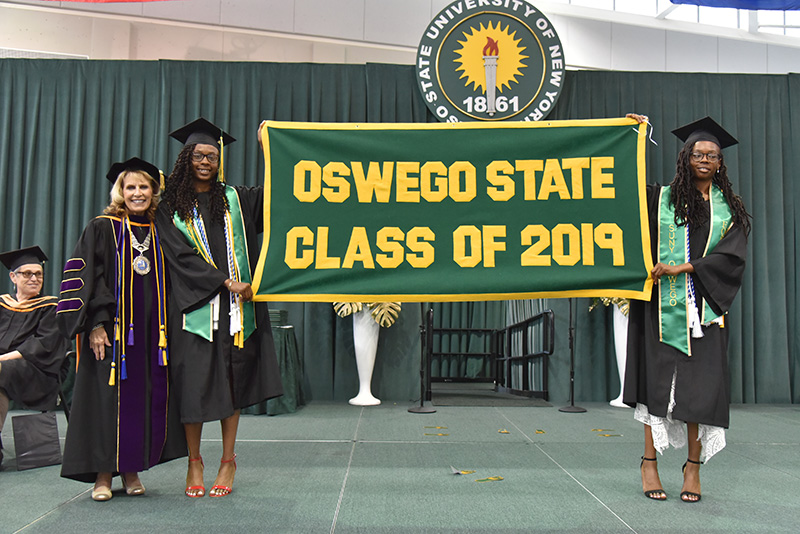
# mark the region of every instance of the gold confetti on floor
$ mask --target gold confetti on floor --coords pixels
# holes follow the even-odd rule
[[[452,466],[450,466],[451,470],[454,475],[461,475],[472,474],[476,472],[475,470],[461,470],[456,468]]]

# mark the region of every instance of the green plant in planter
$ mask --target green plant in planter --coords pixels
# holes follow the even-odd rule
[[[341,317],[345,317],[361,311],[365,305],[369,308],[372,317],[381,327],[388,327],[392,326],[398,317],[401,310],[401,303],[397,302],[377,302],[373,303],[351,302],[333,302],[335,312]]]

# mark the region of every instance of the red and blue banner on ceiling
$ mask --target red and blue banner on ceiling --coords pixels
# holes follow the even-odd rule
[[[684,4],[714,7],[721,7],[754,10],[796,10],[800,9],[800,0],[670,0],[674,4]],[[131,3],[142,2],[165,1],[167,0],[59,0],[62,1],[85,3]],[[60,1],[58,0],[48,0],[51,1]]]
[[[800,10],[800,0],[670,0],[674,4],[685,4],[712,7],[734,8],[752,10]]]
[[[168,0],[45,0],[48,1],[57,1],[79,3],[138,3],[147,2],[164,1]]]
[[[733,8],[753,10],[796,10],[800,9],[800,0],[670,0],[674,4],[685,4],[712,7],[718,7]],[[168,0],[59,0],[62,1],[84,3],[132,3],[143,2],[166,1]],[[48,0],[51,1],[60,1],[58,0]]]

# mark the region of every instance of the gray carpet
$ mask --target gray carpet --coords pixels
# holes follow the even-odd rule
[[[495,392],[493,384],[479,383],[459,383],[450,382],[446,383],[433,383],[431,387],[432,391],[431,403],[435,406],[488,407],[551,407],[550,403],[543,399]]]
[[[190,499],[182,495],[187,463],[185,458],[152,468],[140,476],[148,492],[139,498],[126,496],[115,478],[113,500],[102,504],[90,501],[90,485],[59,478],[59,466],[17,472],[10,423],[2,431],[6,457],[0,479],[0,533],[47,534],[202,532],[246,534],[251,532],[356,534],[491,533],[680,533],[705,534],[796,533],[800,496],[800,406],[733,405],[726,448],[701,468],[703,499],[698,504],[685,504],[679,500],[686,450],[669,450],[657,460],[662,482],[670,498],[665,502],[655,502],[643,496],[638,466],[642,450],[642,425],[633,421],[632,410],[612,408],[605,403],[580,403],[588,412],[565,415],[556,408],[436,406],[436,413],[421,415],[407,412],[414,402],[385,402],[379,407],[359,408],[343,403],[312,402],[296,413],[276,416],[242,415],[237,445],[238,469],[230,497]],[[203,438],[206,488],[211,486],[222,454],[219,424],[205,424]],[[59,413],[59,430],[62,436],[67,424]],[[473,473],[454,475],[450,466]]]

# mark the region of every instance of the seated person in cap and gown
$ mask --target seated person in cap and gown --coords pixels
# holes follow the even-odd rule
[[[173,376],[189,450],[185,495],[195,498],[205,495],[200,447],[203,422],[220,420],[222,430],[223,454],[215,482],[208,495],[221,498],[231,493],[236,467],[235,445],[240,409],[283,394],[266,303],[252,303],[251,274],[256,265],[259,233],[263,230],[263,187],[226,186],[223,179],[222,150],[235,139],[205,119],[199,119],[169,134],[184,145],[166,182],[164,197],[157,214],[157,222],[171,274],[170,311],[170,336],[173,359]]]
[[[15,294],[0,294],[0,431],[2,431],[9,407],[9,399],[14,400],[33,410],[46,410],[55,408],[59,385],[59,378],[68,348],[68,340],[59,332],[56,317],[57,298],[52,296],[40,296],[43,284],[43,263],[48,259],[37,245],[0,254],[0,260],[10,271],[10,278],[15,287]],[[0,462],[2,462],[2,445],[0,441]]]
[[[78,338],[78,358],[70,423],[67,431],[61,476],[95,484],[91,497],[98,501],[110,500],[112,477],[119,473],[127,495],[142,495],[145,490],[137,474],[159,463],[186,455],[186,446],[169,383],[170,368],[166,332],[166,292],[167,274],[158,234],[153,221],[160,191],[160,173],[154,165],[137,158],[113,164],[106,177],[113,183],[108,207],[85,228],[64,268],[58,311],[59,324],[66,335]]]
[[[680,500],[691,503],[701,500],[699,465],[725,447],[725,429],[729,423],[730,385],[727,359],[728,333],[724,319],[742,283],[750,221],[741,198],[734,194],[721,151],[738,141],[708,117],[672,131],[684,144],[678,156],[676,174],[670,186],[647,185],[647,193],[653,261],[652,277],[655,281],[651,301],[632,301],[630,306],[626,369],[623,402],[636,408],[634,417],[645,425],[645,452],[640,465],[644,494],[651,499],[662,500],[668,498],[658,477],[656,451],[661,453],[671,445],[678,448],[688,444],[688,457],[683,469],[684,477]],[[628,115],[640,122],[647,121],[644,116]]]

